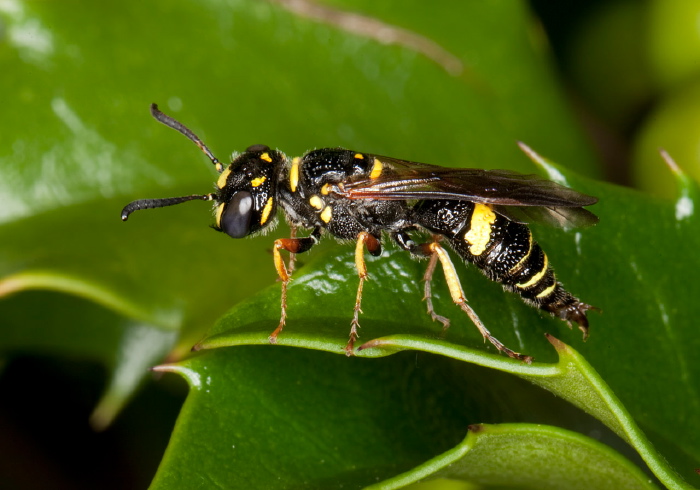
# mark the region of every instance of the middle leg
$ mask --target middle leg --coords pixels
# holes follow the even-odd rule
[[[355,342],[359,336],[358,332],[359,326],[359,314],[362,312],[361,307],[362,294],[364,282],[368,277],[367,269],[364,257],[364,249],[367,248],[371,255],[376,256],[381,255],[381,244],[378,238],[365,231],[363,231],[358,234],[355,253],[355,263],[359,278],[359,282],[354,309],[354,314],[348,341],[345,350],[347,356],[352,356]]]

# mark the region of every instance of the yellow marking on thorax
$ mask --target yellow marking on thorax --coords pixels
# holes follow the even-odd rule
[[[332,217],[332,209],[330,206],[326,206],[323,210],[320,215],[321,220],[325,223],[329,223]]]
[[[262,153],[260,157],[261,159],[270,163],[272,162],[272,158],[270,157],[269,153],[265,152],[263,153]]]
[[[331,189],[332,185],[328,183],[327,183],[323,185],[320,190],[321,194],[325,196],[329,194]]]
[[[378,178],[381,174],[383,170],[383,164],[379,159],[375,158],[373,164],[373,166],[370,173],[370,179],[374,179]]]
[[[537,293],[536,298],[544,298],[550,295],[555,289],[557,285],[556,280],[553,284],[538,294]]]
[[[270,214],[272,210],[274,201],[272,197],[270,197],[267,201],[262,211],[260,222],[261,225],[265,224],[269,218]]]
[[[544,254],[544,261],[542,269],[531,278],[524,283],[517,283],[516,285],[518,288],[525,289],[530,287],[538,283],[545,275],[548,269],[548,258],[546,254]]]
[[[292,162],[292,165],[290,171],[289,178],[290,184],[290,188],[292,192],[296,192],[298,184],[299,178],[299,167],[300,159],[299,157],[295,157]]]
[[[360,153],[356,153],[354,156],[355,159],[364,159],[364,155],[363,155]]]
[[[217,227],[221,229],[221,218],[224,208],[225,204],[223,203],[216,208],[215,221]]]
[[[253,187],[257,187],[261,185],[266,181],[266,177],[264,176],[262,176],[251,180],[251,184]]]
[[[318,196],[316,195],[312,195],[309,200],[309,204],[313,207],[318,210],[320,210],[324,207],[324,203],[322,199]]]
[[[490,206],[485,204],[476,203],[471,217],[470,230],[465,234],[464,238],[470,246],[470,253],[475,256],[481,255],[485,250],[490,240],[491,228],[496,219],[496,215]]]
[[[231,168],[229,167],[221,173],[217,181],[217,188],[222,189],[225,187],[228,178],[231,173]]]

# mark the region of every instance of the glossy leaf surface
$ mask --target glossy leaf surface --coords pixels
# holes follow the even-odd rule
[[[431,350],[460,360],[404,352],[379,359],[352,359],[303,349],[263,346],[279,318],[279,290],[268,251],[273,237],[288,235],[283,226],[271,236],[235,241],[205,230],[211,218],[199,203],[134,215],[126,225],[118,220],[120,208],[132,199],[208,192],[216,175],[191,142],[149,118],[147,107],[152,101],[193,129],[223,161],[229,151],[264,142],[293,156],[313,147],[338,146],[443,165],[539,171],[519,151],[514,141],[522,140],[543,155],[582,174],[597,176],[590,152],[575,127],[543,54],[545,49],[522,4],[508,1],[434,5],[421,2],[327,2],[340,13],[351,10],[403,33],[392,45],[290,7],[290,2],[159,2],[79,3],[74,10],[55,3],[7,1],[0,8],[5,43],[0,45],[2,110],[0,264],[0,348],[5,353],[41,352],[98,359],[112,370],[111,387],[96,415],[106,425],[140,383],[139,373],[174,347],[173,357],[180,357],[220,318],[200,346],[261,345],[210,350],[166,368],[186,375],[192,388],[153,488],[188,488],[203,481],[208,485],[361,486],[404,475],[459,446],[471,424],[538,423],[592,435],[639,464],[636,454],[602,424],[561,399],[515,377],[460,361],[504,367],[533,378],[533,371],[495,356],[453,304],[438,274],[435,287],[436,307],[454,321],[446,338],[425,314],[420,279],[424,265],[389,247],[383,257],[368,260],[371,275],[363,304],[362,341],[391,335],[391,343],[364,353],[378,357],[405,348]],[[584,180],[564,171],[568,185],[601,199],[593,209],[602,219],[596,228],[566,232],[539,227],[534,230],[567,288],[604,311],[591,314],[591,339],[586,343],[557,320],[539,314],[472,269],[457,267],[471,303],[499,339],[547,364],[558,359],[543,333],[550,332],[584,355],[657,449],[632,442],[636,450],[647,447],[650,465],[662,457],[689,482],[695,484],[700,432],[688,429],[699,416],[696,317],[697,230],[694,187],[686,183],[676,203],[656,201],[630,191]],[[279,343],[343,353],[357,283],[351,246],[327,243],[303,257],[290,292],[290,321]],[[589,441],[576,441],[573,454],[608,458]],[[642,480],[618,454],[608,457],[635,485]],[[666,486],[682,481],[662,465],[653,469]],[[598,406],[587,411],[614,427]],[[551,389],[573,401],[566,384]],[[420,51],[433,41],[442,51]],[[523,464],[538,465],[537,451]],[[536,435],[546,442],[551,427]]]

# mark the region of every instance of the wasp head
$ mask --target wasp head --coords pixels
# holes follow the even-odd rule
[[[254,145],[236,157],[230,165],[221,174],[217,182],[217,199],[215,229],[222,231],[234,238],[241,238],[261,230],[272,222],[275,216],[277,175],[286,158],[284,154],[263,145]]]
[[[204,143],[189,129],[181,123],[160,111],[156,104],[151,104],[151,113],[156,120],[179,132],[196,144],[215,166],[220,175],[217,184],[217,192],[208,194],[156,199],[144,199],[131,202],[123,208],[121,215],[122,220],[126,221],[131,213],[138,210],[166,207],[194,200],[215,201],[215,229],[222,231],[234,238],[242,238],[264,228],[274,221],[276,202],[276,193],[277,175],[286,162],[285,155],[264,145],[253,145],[236,157],[226,169]]]

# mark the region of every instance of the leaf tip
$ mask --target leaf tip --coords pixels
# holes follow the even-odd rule
[[[678,177],[683,177],[685,174],[680,168],[675,161],[670,155],[664,148],[659,148],[659,153],[661,157],[666,164],[673,173]]]
[[[379,348],[389,343],[388,341],[380,339],[375,339],[370,341],[366,342],[357,348],[358,353],[359,352],[368,349],[375,348]]]
[[[120,409],[123,408],[123,403],[115,403],[115,401],[111,399],[103,398],[91,414],[89,420],[89,424],[95,432],[102,432],[108,428],[114,420]]]
[[[173,372],[177,370],[170,364],[162,364],[160,365],[152,366],[149,371],[158,372]]]
[[[11,275],[0,279],[0,298],[9,296],[24,289],[24,285],[20,278],[15,275]]]
[[[533,163],[545,171],[548,175],[549,179],[563,185],[568,185],[565,176],[553,165],[544,157],[539,154],[523,142],[519,141],[517,143],[519,147]]]
[[[517,141],[517,144],[521,150],[529,156],[535,154],[533,150],[525,143],[521,141]]]
[[[547,339],[553,346],[558,353],[561,353],[568,352],[568,345],[548,333],[544,333]]]

